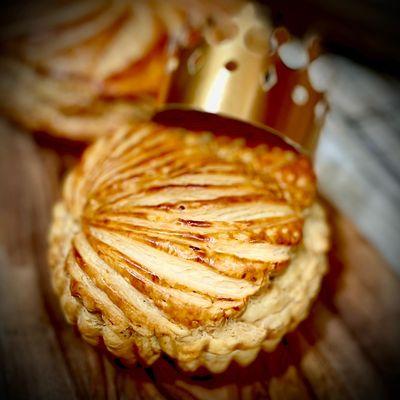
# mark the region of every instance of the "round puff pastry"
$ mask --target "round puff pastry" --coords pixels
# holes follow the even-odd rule
[[[195,0],[70,0],[53,2],[51,7],[46,1],[42,7],[38,1],[18,9],[18,19],[2,26],[0,30],[0,111],[29,129],[77,140],[91,140],[103,134],[107,134],[123,124],[147,118],[153,106],[154,99],[160,89],[166,65],[168,41],[174,37],[180,37],[188,28],[195,29],[212,13],[217,12],[225,15],[228,11],[222,0],[216,2]]]
[[[77,326],[85,340],[94,345],[104,343],[108,350],[127,364],[139,362],[150,366],[164,352],[176,361],[183,370],[193,371],[202,366],[213,372],[223,372],[233,359],[243,366],[249,364],[261,349],[272,351],[283,336],[305,318],[325,272],[328,230],[323,211],[315,201],[315,179],[310,162],[306,157],[289,151],[263,146],[248,148],[243,141],[146,123],[122,130],[97,142],[84,154],[82,162],[70,173],[65,182],[62,199],[55,207],[50,237],[50,262],[54,286],[68,321]]]

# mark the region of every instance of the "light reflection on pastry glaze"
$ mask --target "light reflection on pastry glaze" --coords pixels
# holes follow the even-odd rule
[[[316,293],[325,264],[320,252],[313,257],[312,245],[304,249],[302,237],[304,220],[322,219],[320,210],[314,206],[315,180],[309,160],[304,156],[287,151],[260,146],[254,149],[247,148],[242,141],[214,137],[207,133],[195,133],[153,124],[143,124],[103,139],[86,152],[82,162],[68,177],[64,187],[63,200],[56,206],[51,238],[51,260],[55,287],[61,297],[64,310],[71,322],[77,323],[86,340],[96,343],[102,335],[108,349],[129,363],[138,358],[150,365],[162,351],[177,359],[182,368],[192,370],[203,364],[215,372],[222,371],[233,357],[243,364],[250,362],[257,354],[261,346],[273,347],[283,334],[305,316],[310,300]],[[270,323],[292,300],[297,316],[288,308],[276,322]],[[283,294],[289,285],[294,294]],[[304,277],[298,277],[305,262]],[[309,293],[303,293],[309,283]],[[289,271],[281,273],[288,266]]]

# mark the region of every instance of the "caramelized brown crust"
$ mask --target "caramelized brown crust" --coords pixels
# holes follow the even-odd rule
[[[82,163],[67,177],[62,201],[57,207],[51,237],[51,262],[57,292],[90,312],[100,316],[121,332],[127,330],[138,351],[144,351],[138,344],[143,337],[152,338],[170,355],[181,362],[184,368],[194,369],[199,364],[204,342],[211,334],[217,352],[229,353],[235,348],[259,348],[264,341],[268,330],[253,326],[252,322],[240,322],[251,310],[264,295],[269,296],[271,276],[278,275],[271,287],[282,276],[291,276],[294,272],[282,272],[284,267],[300,263],[299,258],[319,272],[306,278],[317,282],[315,290],[306,295],[301,314],[303,318],[311,298],[315,293],[325,266],[324,259],[316,254],[317,263],[312,256],[312,250],[303,248],[303,225],[315,197],[315,180],[310,163],[306,158],[288,151],[263,147],[248,149],[242,142],[215,138],[207,133],[196,133],[144,123],[119,132],[94,144],[85,154]],[[219,351],[216,343],[222,341],[228,327],[234,331],[236,345],[224,344]],[[178,343],[189,337],[198,349],[180,349]],[[249,343],[238,343],[236,335],[244,329],[249,332]],[[151,355],[139,355],[147,364],[159,355],[158,351]],[[291,315],[282,328],[283,334],[291,325]],[[76,312],[65,311],[70,318],[76,318]]]

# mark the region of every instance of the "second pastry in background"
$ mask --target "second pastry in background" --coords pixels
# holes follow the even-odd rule
[[[82,1],[33,2],[23,3],[8,11],[0,33],[1,54],[0,59],[0,112],[28,129],[80,141],[90,140],[113,131],[116,127],[131,122],[145,119],[154,106],[154,100],[161,86],[167,60],[168,43],[172,40],[178,40],[199,29],[210,15],[216,17],[226,15],[236,2],[212,1],[110,0],[86,0]]]

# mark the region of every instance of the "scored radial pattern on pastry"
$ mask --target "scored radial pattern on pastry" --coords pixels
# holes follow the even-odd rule
[[[181,368],[192,371],[203,365],[213,372],[222,372],[233,358],[242,365],[250,364],[261,348],[272,350],[284,334],[295,327],[306,315],[326,268],[327,228],[323,211],[315,202],[315,179],[310,162],[306,157],[289,151],[263,146],[249,148],[241,141],[151,124],[122,129],[111,137],[101,139],[86,152],[80,165],[72,171],[65,182],[62,200],[56,205],[50,239],[50,259],[54,285],[68,320],[77,325],[84,338],[94,345],[103,340],[108,350],[128,364],[138,361],[150,365],[164,352],[177,361]]]

